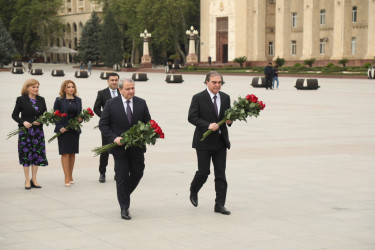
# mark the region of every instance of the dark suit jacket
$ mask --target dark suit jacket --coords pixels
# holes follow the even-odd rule
[[[217,123],[223,119],[225,110],[230,109],[230,96],[220,91],[221,104],[219,117],[216,116],[216,112],[210,96],[207,89],[193,96],[191,104],[189,109],[188,120],[190,123],[196,126],[193,139],[192,147],[198,150],[214,150],[218,143],[219,137],[219,131],[215,131],[210,135],[203,141],[200,141],[203,135],[203,133],[207,131],[210,123]],[[227,126],[225,122],[220,128],[221,133],[223,137],[227,148],[230,149],[230,143],[228,134]]]
[[[18,97],[17,96],[16,104],[13,111],[12,116],[13,120],[14,120],[18,123],[18,127],[23,127],[23,122],[26,121],[30,123],[34,122],[36,119],[46,111],[47,111],[45,100],[43,97],[37,96],[36,97],[36,106],[40,109],[37,111],[33,108],[29,98],[28,95],[23,95]],[[21,117],[19,117],[20,112],[21,113]],[[35,127],[39,127],[39,126],[33,126]]]
[[[112,99],[112,97],[108,87],[104,89],[99,91],[98,92],[97,97],[95,102],[93,110],[95,114],[100,118],[103,108],[104,110],[105,104],[109,99]],[[121,95],[120,94],[119,90],[117,88],[117,96]]]
[[[115,138],[119,136],[126,131],[132,126],[140,121],[144,123],[150,121],[151,117],[145,100],[134,96],[133,99],[133,105],[132,122],[133,123],[129,124],[125,110],[124,105],[122,101],[121,94],[117,97],[107,101],[103,111],[101,115],[99,123],[99,127],[104,136],[108,138],[111,143],[114,142]],[[115,155],[116,154],[121,154],[125,153],[124,147],[117,147],[109,152]]]
[[[55,111],[58,110],[62,113],[67,113],[67,101],[65,97],[62,97],[64,98],[57,97],[54,104],[54,109]],[[61,128],[66,127],[68,124],[68,117],[63,117],[61,120],[55,123],[56,126],[55,127],[54,132],[57,133],[59,132]],[[81,98],[77,97],[75,97],[76,102],[77,106],[76,116],[80,114],[82,110],[82,102]],[[79,133],[81,132],[80,128],[77,132]]]

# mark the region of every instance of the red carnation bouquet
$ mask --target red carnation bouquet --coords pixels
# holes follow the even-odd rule
[[[142,147],[146,144],[154,145],[156,143],[156,139],[159,138],[164,139],[165,137],[163,132],[159,125],[153,120],[148,121],[150,122],[144,123],[140,121],[122,134],[119,136],[123,138],[120,142],[124,145],[125,149],[132,147]],[[119,145],[114,142],[103,146],[97,147],[92,150],[95,154],[94,156],[96,156],[106,152],[112,149],[117,147]]]
[[[47,126],[61,120],[62,118],[67,116],[67,114],[65,113],[61,114],[59,110],[53,111],[55,110],[48,111],[50,112],[45,111],[42,115],[38,117],[35,121],[45,125]],[[9,133],[8,132],[7,139],[8,139],[20,133],[20,132],[27,133],[28,129],[25,127],[21,127],[19,128],[14,130]]]
[[[236,121],[237,120],[242,120],[246,121],[246,118],[252,116],[256,117],[259,115],[260,111],[264,109],[265,105],[262,101],[258,101],[258,99],[255,95],[251,94],[252,95],[247,95],[245,99],[240,97],[239,96],[238,101],[234,101],[233,105],[234,106],[229,109],[226,110],[224,114],[224,118],[217,124],[220,126],[224,124],[226,120]],[[204,133],[202,139],[201,137],[201,141],[205,140],[213,131],[209,129]]]
[[[73,119],[71,119],[68,121],[68,125],[64,128],[68,130],[71,129],[78,131],[79,128],[83,126],[82,125],[78,120],[80,118],[82,118],[82,122],[88,122],[94,116],[94,112],[90,109],[92,108],[86,108],[88,109],[83,109],[79,115]],[[52,142],[55,139],[63,133],[59,132],[52,137],[48,140],[48,143]]]

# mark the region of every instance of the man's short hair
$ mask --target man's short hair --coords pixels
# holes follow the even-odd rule
[[[119,75],[117,73],[113,72],[107,74],[108,79],[112,76],[117,76],[118,79],[119,77]]]
[[[222,85],[226,82],[223,81],[223,76],[219,73],[215,71],[211,71],[207,73],[205,79],[204,83],[207,84],[208,81],[209,83],[211,76],[217,76],[217,75],[221,77],[221,81],[222,81],[221,85]]]
[[[121,89],[123,88],[124,82],[129,82],[134,84],[136,83],[132,80],[134,79],[126,78],[121,78],[119,81],[118,87]]]

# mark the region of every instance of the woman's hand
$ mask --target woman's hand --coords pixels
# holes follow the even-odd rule
[[[63,133],[69,130],[67,130],[67,129],[63,127],[63,128],[60,129],[60,132]]]
[[[39,122],[35,121],[31,124],[38,126],[41,125]]]
[[[32,127],[32,124],[26,121],[24,121],[23,124],[26,128],[28,128]]]

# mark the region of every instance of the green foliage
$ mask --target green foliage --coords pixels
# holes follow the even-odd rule
[[[371,63],[365,63],[363,66],[363,67],[368,68],[370,68],[372,66]]]
[[[282,67],[285,63],[285,59],[283,58],[276,57],[278,58],[275,60],[276,65],[278,65],[278,67]]]
[[[16,52],[15,48],[14,43],[10,35],[6,29],[2,21],[0,19],[0,68],[3,68],[3,65],[6,64],[10,63],[12,61],[12,57],[14,56]]]
[[[9,26],[9,30],[15,42],[16,48],[18,51],[24,55],[31,55],[36,51],[46,46],[47,40],[58,36],[62,31],[62,23],[61,19],[57,14],[59,9],[63,4],[62,0],[40,0],[36,1],[24,0],[19,0],[15,1],[2,1],[0,8],[3,8],[5,4],[11,6],[5,6],[6,9],[12,10],[12,12],[7,14],[7,17],[10,18]]]
[[[339,59],[338,63],[343,65],[343,67],[346,67],[346,63],[350,61],[348,60],[350,59],[344,58],[340,60]]]
[[[332,63],[328,63],[326,67],[329,68],[333,68],[331,67],[336,66]]]
[[[306,59],[304,60],[304,64],[310,66],[308,67],[312,67],[312,66],[314,63],[316,59],[314,58],[309,58],[311,59]]]
[[[239,63],[241,68],[242,68],[244,63],[246,62],[247,58],[246,56],[241,56],[243,57],[238,57],[234,59],[234,62]]]
[[[112,11],[108,10],[104,18],[104,22],[102,28],[99,38],[99,45],[100,53],[102,60],[107,67],[111,67],[115,64],[120,64],[122,60],[123,49],[122,48],[122,35],[120,30],[114,18]]]
[[[131,54],[130,54],[126,52],[123,54],[123,57],[126,63],[128,63],[129,59],[130,57],[131,59]]]
[[[187,70],[190,71],[195,71],[196,70],[196,66],[192,65],[188,65],[190,66],[187,66]]]
[[[176,63],[176,60],[180,58],[180,55],[178,54],[174,54],[169,57],[170,60],[173,60],[174,63]]]
[[[76,60],[80,61],[82,60],[85,64],[89,61],[96,62],[97,65],[100,59],[99,40],[99,35],[101,31],[102,27],[100,23],[100,20],[96,12],[93,12],[90,19],[86,23],[83,27],[82,34],[80,39],[79,50],[79,54],[76,58]]]

